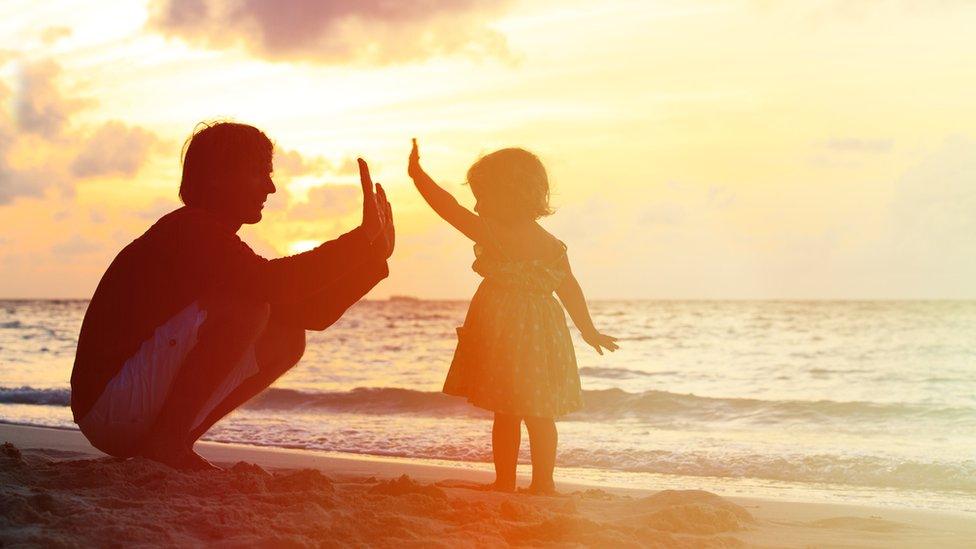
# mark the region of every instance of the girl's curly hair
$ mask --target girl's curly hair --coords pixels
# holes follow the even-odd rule
[[[530,152],[520,148],[505,148],[483,156],[470,167],[467,173],[467,182],[481,205],[482,212],[494,217],[509,221],[535,220],[553,213],[549,205],[550,194],[548,177],[545,169],[538,157]]]

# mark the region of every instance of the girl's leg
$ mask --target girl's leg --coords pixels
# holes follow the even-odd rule
[[[553,418],[526,417],[525,421],[528,431],[530,442],[532,469],[532,480],[529,490],[538,493],[555,493],[553,474],[558,436]]]
[[[495,412],[492,433],[492,446],[493,456],[496,473],[496,480],[493,486],[496,490],[507,491],[514,491],[516,486],[516,469],[520,445],[521,425],[521,418],[513,415]]]

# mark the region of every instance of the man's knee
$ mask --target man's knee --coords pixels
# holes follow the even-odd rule
[[[282,361],[292,366],[298,363],[304,354],[306,347],[306,335],[304,329],[293,329],[285,331],[282,337],[281,347]]]
[[[260,368],[269,373],[282,373],[297,364],[303,355],[306,348],[306,330],[278,321],[273,315],[257,343],[256,349]]]

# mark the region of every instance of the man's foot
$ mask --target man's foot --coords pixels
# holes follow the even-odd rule
[[[191,449],[189,449],[184,458],[186,466],[185,470],[203,471],[207,470],[216,471],[222,471],[223,469],[203,457]]]
[[[149,444],[137,455],[161,463],[178,470],[183,471],[217,470],[221,469],[193,451],[191,448],[168,446],[157,444]]]

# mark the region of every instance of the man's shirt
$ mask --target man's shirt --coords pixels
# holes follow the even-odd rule
[[[82,419],[126,361],[157,328],[188,305],[207,295],[272,303],[273,315],[276,306],[297,326],[320,329],[330,324],[388,273],[385,257],[372,248],[368,238],[359,228],[303,254],[271,260],[259,256],[227,225],[206,210],[184,206],[166,215],[120,252],[104,274],[89,304],[81,329],[71,380],[71,406],[76,421]]]

